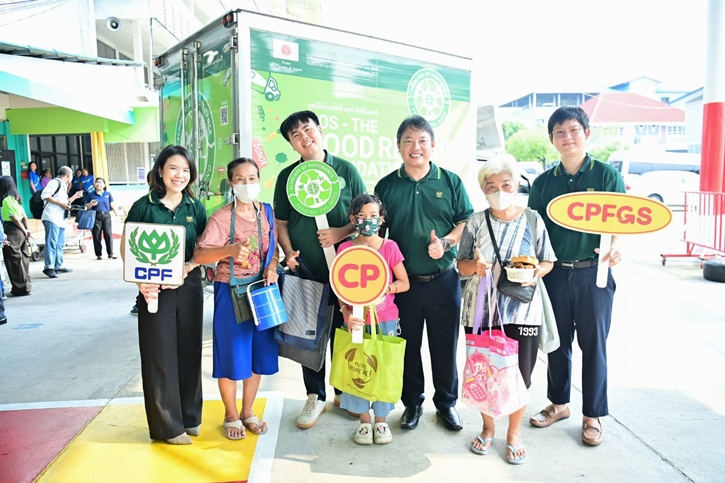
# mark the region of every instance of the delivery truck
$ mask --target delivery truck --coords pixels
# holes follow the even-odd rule
[[[279,131],[280,123],[292,112],[311,109],[319,116],[326,150],[355,164],[371,192],[379,179],[399,166],[401,161],[396,144],[396,131],[401,121],[412,113],[424,116],[435,129],[434,162],[459,174],[470,191],[480,192],[475,178],[480,165],[476,160],[476,119],[471,100],[471,59],[405,44],[243,10],[233,10],[154,59],[160,74],[160,129],[162,145],[177,144],[187,147],[195,157],[200,175],[195,190],[210,213],[231,199],[226,172],[227,163],[240,156],[253,158],[261,169],[262,201],[271,201],[277,175],[282,169],[300,159]]]

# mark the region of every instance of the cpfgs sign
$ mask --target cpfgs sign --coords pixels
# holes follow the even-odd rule
[[[184,277],[185,249],[185,227],[177,225],[165,225],[129,222],[125,224],[124,235],[124,281],[131,282],[150,283],[164,285],[182,285]]]

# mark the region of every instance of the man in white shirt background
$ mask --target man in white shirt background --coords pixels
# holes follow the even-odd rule
[[[45,230],[44,267],[43,273],[50,278],[57,278],[57,273],[66,273],[73,271],[63,266],[63,248],[65,241],[66,220],[70,215],[70,205],[74,200],[84,195],[81,191],[68,198],[68,190],[72,177],[72,170],[67,166],[61,166],[58,171],[57,177],[51,180],[43,190],[41,196],[45,204],[41,219]]]

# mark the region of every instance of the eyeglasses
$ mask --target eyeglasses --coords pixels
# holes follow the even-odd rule
[[[565,137],[570,136],[573,138],[579,136],[582,131],[582,128],[574,128],[567,131],[561,130],[555,131],[553,134],[554,137],[560,139],[567,138]]]

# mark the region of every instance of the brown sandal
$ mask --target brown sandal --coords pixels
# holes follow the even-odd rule
[[[547,427],[556,422],[562,419],[570,418],[570,411],[568,407],[558,412],[557,413],[553,405],[549,405],[538,413],[531,417],[529,421],[531,425],[542,428]]]

